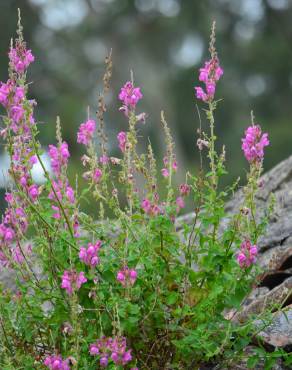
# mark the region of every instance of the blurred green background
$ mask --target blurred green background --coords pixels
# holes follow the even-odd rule
[[[161,159],[163,155],[164,147],[159,118],[160,110],[164,110],[176,142],[176,152],[180,168],[178,179],[184,169],[194,170],[198,165],[198,153],[196,149],[196,130],[199,124],[193,87],[198,83],[198,69],[207,57],[210,27],[213,20],[217,21],[217,49],[225,73],[218,85],[217,97],[224,99],[216,111],[218,145],[226,144],[228,181],[244,175],[246,164],[240,149],[242,136],[245,128],[250,122],[250,110],[254,110],[256,120],[270,136],[271,145],[267,150],[265,164],[266,170],[291,154],[292,76],[292,0],[286,0],[0,0],[1,35],[0,40],[0,80],[7,81],[7,53],[11,37],[15,35],[17,19],[17,7],[21,8],[25,37],[36,58],[36,62],[30,67],[31,94],[38,102],[35,115],[40,123],[41,135],[40,140],[46,146],[54,141],[56,116],[60,115],[63,127],[63,138],[69,143],[72,156],[71,177],[78,170],[83,148],[76,144],[76,129],[86,118],[89,105],[93,116],[97,106],[96,99],[104,69],[103,60],[112,47],[114,68],[110,94],[107,99],[106,127],[112,155],[119,155],[116,146],[116,136],[119,130],[126,128],[126,119],[118,110],[119,103],[117,97],[120,86],[131,76],[129,71],[133,68],[136,84],[141,86],[144,98],[138,106],[138,111],[144,111],[149,115],[146,125],[142,127],[143,135],[150,138]],[[6,160],[0,148],[1,173],[5,170]]]

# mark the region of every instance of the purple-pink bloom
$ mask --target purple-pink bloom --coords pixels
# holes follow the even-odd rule
[[[183,198],[180,196],[179,197],[178,196],[176,200],[177,210],[176,208],[177,212],[177,213],[183,208],[185,207],[185,203]]]
[[[127,137],[127,133],[122,131],[118,133],[117,138],[119,143],[119,147],[122,152],[125,152]]]
[[[85,276],[84,277],[84,272],[77,273],[76,271],[71,271],[65,270],[62,277],[61,288],[65,289],[70,296],[73,292],[73,290],[79,290],[82,285],[83,284],[87,282],[87,280]]]
[[[28,193],[31,198],[33,201],[37,200],[37,199],[39,195],[39,187],[35,184],[31,185],[28,189]]]
[[[134,284],[137,278],[137,274],[136,270],[132,269],[129,269],[126,265],[124,268],[117,272],[117,281],[121,283],[123,287],[135,285]]]
[[[24,117],[24,112],[25,114],[24,108],[20,105],[15,105],[11,107],[10,112],[10,117],[17,125]]]
[[[62,358],[60,355],[50,355],[52,356],[47,356],[44,361],[44,365],[50,369],[51,370],[70,370],[69,361],[68,359],[64,360]]]
[[[185,196],[189,195],[190,191],[190,186],[187,184],[184,183],[179,186],[179,191],[181,196]]]
[[[164,168],[161,170],[161,172],[163,177],[167,178],[168,176],[169,178],[169,173],[168,169]]]
[[[143,199],[142,203],[141,201],[141,206],[144,211],[146,214],[150,214],[151,208],[152,206],[150,200],[146,199]]]
[[[93,177],[93,181],[97,183],[99,182],[102,176],[102,170],[98,168],[94,170]]]
[[[125,84],[121,89],[119,95],[119,100],[121,100],[122,101],[124,106],[128,108],[135,108],[135,107],[138,102],[143,96],[140,90],[140,87],[134,87],[132,83],[132,82],[129,81],[125,83]]]
[[[11,66],[15,72],[20,73],[24,73],[25,71],[32,62],[34,62],[34,57],[32,54],[31,50],[26,50],[24,46],[24,45],[20,43],[16,45],[16,48],[11,48],[9,52],[9,57]]]
[[[264,147],[270,145],[267,132],[262,134],[261,127],[258,125],[252,125],[247,128],[245,132],[245,138],[242,139],[242,149],[247,160],[251,163],[259,163],[263,160],[264,154]]]
[[[66,168],[68,163],[68,160],[70,156],[70,155],[67,142],[63,142],[57,147],[53,145],[49,145],[49,154],[51,161],[51,166],[53,171],[56,176],[59,176],[61,172],[62,168]]]
[[[101,247],[101,243],[102,243],[99,239],[95,244],[89,243],[88,244],[88,248],[82,247],[80,248],[79,257],[82,262],[91,267],[95,267],[99,262],[99,260],[98,253]]]
[[[196,95],[197,99],[202,100],[205,102],[210,101],[214,98],[215,93],[216,89],[216,82],[220,79],[223,74],[223,70],[220,66],[218,57],[215,57],[205,63],[204,67],[200,68],[199,73],[199,80],[205,84],[205,90],[199,86],[195,87]]]
[[[88,145],[91,140],[92,140],[93,136],[96,126],[96,124],[94,120],[90,119],[80,125],[79,130],[77,134],[77,142],[86,145]]]
[[[99,162],[104,165],[108,164],[110,159],[109,158],[107,155],[103,155],[99,158]]]
[[[237,255],[236,257],[237,261],[241,268],[246,268],[255,263],[258,252],[257,247],[256,245],[252,245],[250,241],[246,240],[241,244],[240,251]]]

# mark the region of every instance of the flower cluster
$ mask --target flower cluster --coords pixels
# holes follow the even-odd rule
[[[184,183],[179,186],[179,191],[181,196],[188,196],[190,192],[190,186],[188,184]]]
[[[28,228],[28,220],[26,212],[24,207],[21,203],[20,199],[16,196],[14,196],[10,193],[6,193],[5,198],[8,204],[8,205],[1,223],[0,224],[0,263],[5,266],[10,266],[11,264],[10,257],[15,262],[19,264],[23,262],[24,258],[23,253],[26,252],[26,254],[31,253],[31,246],[25,247],[20,247],[19,241],[15,246],[14,243],[17,239],[21,240],[22,237],[26,232]]]
[[[264,154],[264,147],[269,145],[269,141],[267,132],[262,134],[261,127],[258,125],[252,125],[247,128],[245,132],[245,136],[242,140],[242,149],[247,160],[251,163],[259,163],[263,160]]]
[[[117,281],[121,283],[123,287],[133,286],[137,278],[137,274],[136,270],[132,269],[129,269],[128,266],[125,266],[122,270],[118,271],[117,276]]]
[[[60,355],[53,355],[51,356],[47,356],[44,361],[44,365],[49,368],[47,369],[54,370],[70,370],[69,361],[68,359],[64,360],[62,358]]]
[[[90,119],[80,125],[79,130],[77,134],[77,142],[86,145],[90,144],[89,143],[93,138],[94,133],[96,128],[96,124],[94,120]]]
[[[77,273],[76,271],[71,271],[65,270],[63,274],[62,279],[61,288],[65,289],[70,296],[75,290],[79,290],[83,284],[87,282],[87,280],[85,276],[84,277],[84,272]]]
[[[205,90],[201,87],[195,87],[196,93],[196,97],[201,100],[205,102],[211,101],[214,97],[216,88],[216,84],[223,74],[223,70],[220,66],[218,57],[214,55],[214,57],[205,63],[204,67],[200,68],[199,80],[205,84]]]
[[[168,157],[164,157],[163,160],[164,166],[165,166],[161,171],[163,177],[168,178],[170,175],[170,168],[169,170],[170,161]],[[177,171],[178,167],[177,161],[174,157],[173,160],[171,162],[171,170],[175,172]]]
[[[131,349],[127,351],[127,345],[125,337],[120,337],[108,338],[104,336],[98,340],[94,343],[90,345],[90,354],[93,356],[99,356],[100,366],[103,367],[107,367],[109,363],[109,358],[113,361],[115,365],[120,365],[124,366],[132,360]],[[133,370],[136,369],[138,368],[132,368]]]
[[[99,240],[94,244],[90,243],[88,244],[88,248],[82,247],[80,248],[79,257],[82,262],[91,267],[95,267],[99,262],[98,252],[101,247],[102,242]]]
[[[57,183],[57,181],[52,181],[52,187],[53,187],[48,196],[48,198],[56,203],[56,205],[52,205],[52,208],[55,213],[53,214],[53,218],[58,219],[62,218],[61,217],[61,213],[59,205],[59,201],[63,201],[71,203],[69,204],[74,204],[75,200],[74,192],[73,188],[69,185],[67,180],[64,184],[60,179]]]
[[[24,73],[28,67],[35,59],[31,51],[26,49],[24,43],[18,42],[17,41],[15,49],[12,47],[9,52],[9,56],[11,68],[16,72],[19,73]]]
[[[246,268],[255,263],[258,252],[257,246],[256,245],[252,245],[250,241],[246,240],[241,244],[240,251],[237,255],[236,259],[241,268]]]
[[[141,207],[146,214],[149,215],[156,216],[159,214],[163,213],[163,209],[158,204],[154,203],[152,203],[149,199],[145,198],[146,199],[143,199],[141,203]]]
[[[70,155],[68,148],[68,144],[65,142],[63,142],[57,147],[53,145],[49,145],[49,154],[51,161],[51,166],[54,173],[57,177],[60,176],[62,168],[66,168],[67,166]]]
[[[132,83],[132,82],[129,81],[125,83],[125,84],[121,89],[120,93],[119,94],[119,100],[121,100],[123,104],[123,106],[132,109],[134,109],[139,101],[143,96],[140,90],[140,87],[134,87]]]

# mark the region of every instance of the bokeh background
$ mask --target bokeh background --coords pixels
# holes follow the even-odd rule
[[[270,136],[271,145],[267,150],[265,164],[266,170],[291,154],[292,129],[292,0],[0,0],[0,80],[7,80],[7,53],[11,37],[15,35],[17,19],[17,7],[21,8],[25,37],[36,58],[36,63],[30,68],[31,96],[38,101],[36,117],[40,123],[41,141],[45,147],[54,141],[56,115],[61,117],[64,139],[69,143],[72,156],[70,173],[73,178],[78,169],[83,148],[76,144],[76,132],[78,125],[86,119],[88,105],[94,117],[104,69],[104,59],[109,50],[113,50],[113,75],[110,92],[107,98],[106,128],[112,155],[117,155],[116,134],[127,126],[125,118],[118,110],[118,92],[120,87],[130,76],[130,69],[134,70],[135,83],[141,86],[144,96],[138,110],[148,112],[147,123],[142,128],[145,138],[149,137],[159,157],[163,157],[164,145],[160,124],[160,109],[164,110],[176,142],[176,151],[180,169],[178,179],[185,168],[192,170],[198,166],[198,153],[196,149],[196,133],[199,123],[193,89],[198,81],[198,69],[207,57],[210,28],[213,20],[217,21],[217,47],[221,63],[225,72],[224,77],[218,84],[218,96],[224,99],[216,112],[218,140],[218,145],[226,144],[227,150],[228,182],[244,175],[245,162],[239,146],[245,127],[250,123],[250,111],[253,110],[257,121]],[[0,145],[0,161],[1,173],[5,172],[8,161]],[[1,175],[2,197],[5,178]]]

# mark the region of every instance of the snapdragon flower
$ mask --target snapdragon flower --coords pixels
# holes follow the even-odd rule
[[[181,196],[185,196],[189,195],[190,191],[190,186],[187,184],[184,183],[179,186],[179,191]]]
[[[91,267],[95,267],[99,262],[99,260],[98,253],[101,247],[101,243],[102,243],[99,239],[95,244],[89,243],[88,244],[88,248],[82,247],[80,248],[79,257],[82,262]]]
[[[212,101],[214,97],[216,89],[216,84],[219,80],[223,74],[223,70],[220,66],[218,56],[213,56],[209,61],[205,62],[204,67],[200,68],[199,80],[205,84],[205,90],[199,86],[195,87],[196,95],[197,99],[202,100],[205,102]]]
[[[49,151],[48,151],[51,161],[51,166],[54,173],[57,177],[60,176],[62,168],[66,168],[68,164],[68,160],[70,156],[69,150],[68,148],[68,144],[64,141],[57,147],[53,145],[49,145]]]
[[[137,271],[133,269],[129,269],[128,266],[125,266],[124,268],[117,272],[117,281],[121,283],[121,285],[125,287],[134,285],[135,282],[137,278]]]
[[[68,359],[65,360],[64,361],[60,355],[50,355],[52,356],[47,356],[43,362],[46,367],[51,370],[70,370],[69,361]]]
[[[132,82],[129,81],[125,83],[125,84],[121,89],[119,94],[119,98],[122,102],[125,107],[129,108],[129,107],[134,109],[141,98],[143,97],[140,87],[134,87],[132,83]]]
[[[125,152],[126,146],[127,136],[126,132],[122,131],[118,133],[117,138],[119,143],[119,147],[122,152]]]
[[[89,143],[93,138],[94,132],[96,128],[96,124],[94,120],[90,119],[80,125],[79,130],[77,134],[77,142],[86,145],[90,144]]]
[[[71,271],[65,270],[63,274],[62,279],[61,288],[65,289],[70,296],[73,292],[74,291],[79,290],[83,284],[87,282],[87,278],[84,276],[84,272],[77,273],[76,271]]]
[[[93,356],[99,356],[100,366],[103,367],[107,367],[110,359],[117,365],[125,366],[132,360],[131,349],[127,349],[126,337],[107,337],[103,336],[103,337],[99,339],[94,343],[90,345],[90,354]]]
[[[15,48],[11,48],[9,52],[9,58],[11,67],[15,72],[20,73],[24,73],[28,67],[35,59],[31,51],[32,50],[27,50],[24,43],[18,42],[17,42]]]
[[[262,133],[260,125],[252,125],[247,128],[245,132],[245,136],[242,140],[242,149],[246,158],[248,162],[253,163],[259,163],[263,160],[264,154],[264,148],[270,144],[267,133]]]
[[[237,255],[236,257],[237,261],[241,268],[246,268],[255,263],[258,252],[257,246],[256,245],[252,245],[250,241],[246,240],[241,244],[240,251]]]
[[[30,197],[33,200],[31,201],[36,201],[38,199],[40,192],[39,193],[39,188],[36,184],[32,184],[28,189],[28,193]]]

